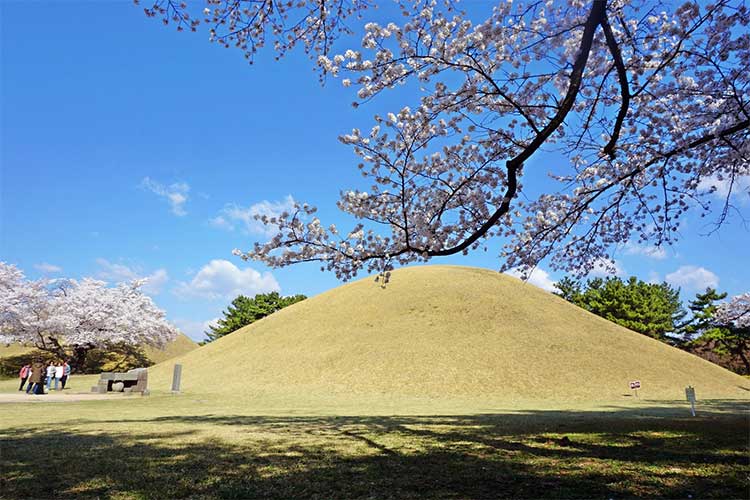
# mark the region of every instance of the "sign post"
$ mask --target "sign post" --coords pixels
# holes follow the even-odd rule
[[[692,386],[688,386],[685,390],[687,400],[690,402],[691,406],[691,413],[694,418],[696,416],[695,409],[696,396],[695,395],[695,390]]]
[[[629,382],[630,390],[635,390],[635,394],[637,398],[639,397],[638,394],[638,390],[641,386],[641,382],[638,380]]]
[[[172,386],[171,390],[173,394],[178,394],[180,391],[181,376],[182,366],[181,364],[175,364],[174,367]]]

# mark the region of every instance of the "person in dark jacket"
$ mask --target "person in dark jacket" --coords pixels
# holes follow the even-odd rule
[[[60,381],[61,381],[63,391],[65,389],[66,383],[71,372],[71,368],[68,362],[64,361],[62,367],[63,365],[63,375]]]
[[[46,371],[46,367],[39,358],[36,358],[31,366],[31,374],[29,380],[29,384],[26,392],[29,393],[33,385],[33,394],[44,394],[44,378]]]

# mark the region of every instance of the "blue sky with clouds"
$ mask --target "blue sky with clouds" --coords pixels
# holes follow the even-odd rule
[[[204,34],[179,33],[145,17],[131,2],[5,2],[0,3],[2,30],[1,84],[0,259],[19,265],[30,276],[93,276],[114,282],[148,275],[147,292],[187,334],[199,339],[207,321],[217,317],[233,296],[277,289],[284,293],[316,294],[338,285],[335,277],[309,264],[275,271],[231,256],[232,248],[246,249],[265,236],[251,215],[281,209],[292,198],[319,206],[321,220],[347,226],[350,222],[336,211],[335,203],[340,189],[364,186],[355,167],[358,159],[336,139],[338,135],[370,124],[374,108],[349,106],[355,94],[335,80],[321,87],[307,57],[296,53],[275,64],[270,54],[261,54],[255,66],[247,65],[239,51],[210,44]],[[656,254],[637,247],[623,248],[616,257],[620,274],[667,281],[683,288],[683,300],[709,284],[734,294],[750,290],[749,231],[736,216],[711,237],[705,221],[690,219],[677,246]],[[498,268],[497,243],[488,251],[433,262]],[[547,173],[544,156],[527,166],[527,184]],[[546,274],[544,263],[530,281],[547,288],[560,274]],[[394,111],[406,103],[391,96],[377,105]],[[734,200],[746,217],[750,217],[747,193]],[[373,15],[387,22],[388,10]]]

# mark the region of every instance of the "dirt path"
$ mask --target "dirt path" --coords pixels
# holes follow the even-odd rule
[[[60,392],[52,391],[51,393],[43,395],[28,395],[20,391],[16,393],[0,393],[0,404],[5,403],[21,403],[68,402],[109,399],[116,399],[124,397],[126,393],[112,393],[106,394],[71,392]]]

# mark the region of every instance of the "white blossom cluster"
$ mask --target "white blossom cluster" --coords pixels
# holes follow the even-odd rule
[[[10,343],[17,342],[31,344],[41,347],[58,346],[77,346],[100,347],[111,343],[146,344],[161,347],[175,338],[178,333],[175,327],[166,321],[164,312],[156,307],[152,300],[139,290],[146,280],[139,280],[113,287],[107,287],[105,282],[87,278],[80,280],[26,280],[19,268],[0,261],[0,342]]]
[[[355,129],[339,138],[359,156],[359,171],[369,182],[366,189],[342,190],[338,207],[360,221],[350,232],[341,232],[313,217],[315,209],[304,205],[276,220],[263,221],[279,230],[275,238],[238,255],[276,266],[316,260],[346,280],[362,269],[387,271],[390,266],[479,249],[488,238],[499,237],[506,241],[500,252],[503,268],[530,269],[548,257],[552,268],[583,274],[610,258],[612,250],[626,243],[668,245],[674,242],[686,211],[696,209],[705,215],[716,214],[719,225],[729,213],[733,185],[750,173],[750,13],[743,0],[719,0],[711,3],[626,0],[499,1],[481,22],[472,21],[451,3],[432,0],[400,4],[404,17],[398,22],[366,23],[359,46],[330,55],[331,40],[305,27],[325,25],[362,11],[363,4],[301,1],[284,6],[283,15],[306,13],[306,22],[287,43],[276,47],[281,53],[299,40],[318,55],[319,70],[355,88],[359,107],[406,83],[421,89],[414,103],[382,116],[376,114],[371,130]],[[243,20],[267,3],[209,1],[213,22],[227,18],[223,33],[233,33],[231,20],[241,8],[250,9]],[[528,168],[550,175],[560,187],[540,193],[520,182]],[[711,193],[702,189],[709,180],[730,186],[720,210],[711,207]],[[270,26],[263,14],[244,28],[256,34]],[[532,162],[546,151],[568,161]]]
[[[201,22],[209,25],[210,40],[228,48],[233,46],[242,50],[247,60],[251,63],[257,51],[270,43],[280,57],[297,45],[302,45],[307,53],[327,53],[340,34],[352,34],[345,21],[347,17],[358,14],[372,5],[366,0],[346,0],[328,1],[293,0],[285,1],[263,0],[204,0],[205,7],[192,12],[185,1],[167,0],[154,0],[153,4],[143,9],[147,17],[160,18],[165,25],[175,25],[178,31],[196,31]],[[137,6],[141,0],[133,0]]]
[[[740,329],[750,329],[750,292],[733,297],[728,303],[719,305],[714,316],[715,322],[720,325],[728,325]]]

